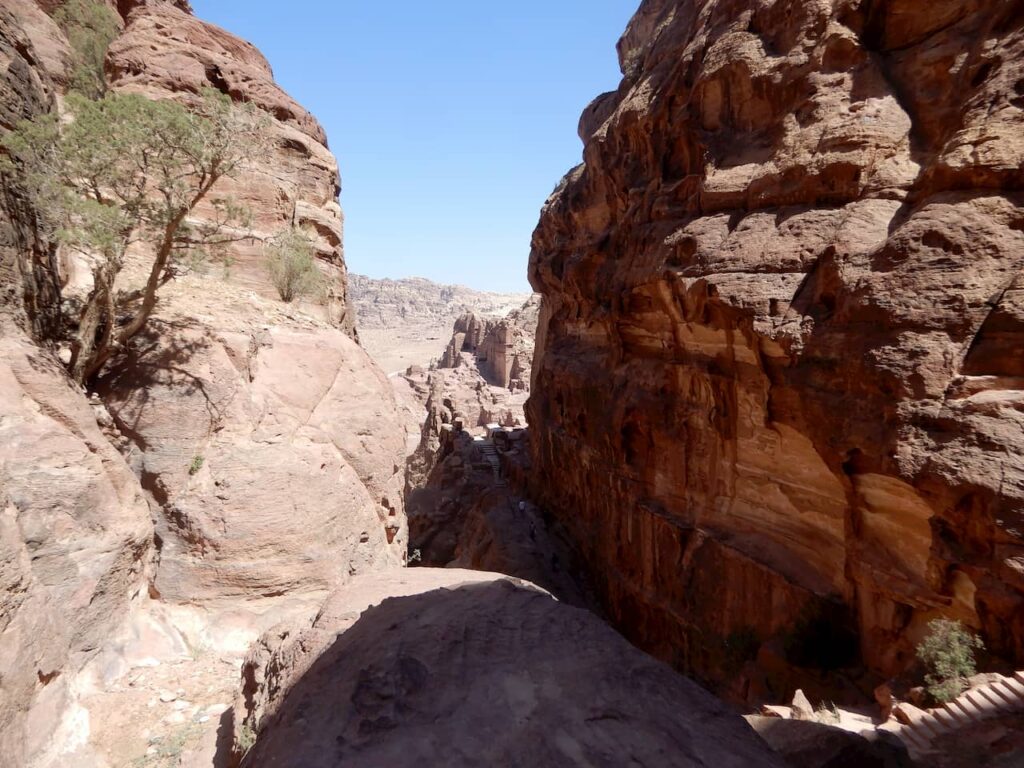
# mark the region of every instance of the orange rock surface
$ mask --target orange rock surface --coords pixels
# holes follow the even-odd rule
[[[567,175],[547,203],[534,237],[529,278],[544,298],[530,404],[534,492],[575,535],[612,617],[630,639],[712,681],[727,678],[729,639],[784,640],[792,649],[825,628],[841,637],[844,623],[868,668],[888,675],[906,668],[930,618],[951,615],[980,632],[994,653],[1024,663],[1024,198],[1024,54],[1024,16],[1018,3],[818,0],[646,0],[618,46],[624,81],[588,107],[580,123],[585,162]],[[749,680],[739,694],[755,697],[766,689]]]

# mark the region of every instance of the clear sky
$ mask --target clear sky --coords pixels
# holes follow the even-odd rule
[[[346,215],[346,257],[350,270],[378,277],[418,276],[488,290],[525,290],[530,239],[541,206],[564,173],[580,161],[582,146],[575,132],[581,110],[599,93],[616,88],[620,78],[614,46],[640,0],[397,0],[191,0],[197,15],[255,43],[270,60],[279,83],[323,122],[342,171],[342,206]]]

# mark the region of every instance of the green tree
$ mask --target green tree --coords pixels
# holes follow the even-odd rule
[[[95,0],[66,0],[54,11],[53,18],[65,33],[72,51],[70,78],[70,89],[90,99],[100,99],[106,92],[106,82],[104,70],[104,63],[109,46],[120,32],[119,20],[115,12],[108,6]]]
[[[976,672],[974,651],[985,647],[980,638],[965,630],[961,622],[942,619],[935,619],[928,623],[929,634],[917,648],[917,657],[929,670],[925,677],[929,693],[939,702],[947,702],[956,698],[965,688],[965,680]]]
[[[247,226],[245,212],[230,200],[212,196],[220,180],[236,174],[248,157],[258,156],[267,142],[267,117],[249,106],[235,106],[228,97],[208,89],[191,109],[172,101],[154,101],[135,94],[110,94],[95,102],[73,94],[67,99],[73,119],[64,122],[52,114],[22,123],[2,140],[40,209],[60,242],[82,254],[92,265],[93,287],[84,301],[71,347],[70,375],[85,384],[144,327],[156,306],[158,291],[180,272],[184,256],[240,239],[234,233]],[[141,291],[120,295],[115,284],[131,248],[152,257],[147,279]],[[203,202],[202,221],[189,218]]]
[[[297,298],[314,294],[323,289],[323,278],[317,266],[313,243],[307,235],[297,228],[292,227],[271,240],[266,247],[267,268],[273,283],[282,301],[291,302]]]

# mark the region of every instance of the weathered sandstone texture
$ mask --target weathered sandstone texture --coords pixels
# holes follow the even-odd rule
[[[580,124],[585,161],[564,179],[547,203],[533,241],[530,278],[544,301],[529,411],[537,500],[555,512],[577,540],[614,622],[633,640],[678,666],[714,681],[774,638],[790,651],[814,651],[815,637],[841,640],[845,620],[854,642],[848,658],[823,659],[837,645],[820,643],[816,653],[791,653],[789,660],[831,666],[857,660],[883,674],[900,673],[913,660],[913,646],[934,616],[956,617],[982,634],[991,651],[1024,665],[1024,6],[971,0],[645,0],[618,47],[624,80],[588,108]],[[787,693],[753,674],[732,692],[753,699]]]
[[[87,287],[88,266],[48,244],[29,200],[11,177],[0,177],[0,734],[0,763],[19,765],[100,767],[146,760],[148,729],[172,745],[186,716],[175,710],[149,707],[156,686],[176,680],[204,705],[235,675],[231,657],[266,628],[291,615],[309,615],[354,574],[395,569],[406,557],[403,435],[391,386],[356,341],[345,297],[337,168],[315,120],[274,85],[268,64],[253,47],[188,15],[187,3],[118,2],[126,23],[106,62],[113,88],[187,101],[208,84],[268,111],[276,147],[220,192],[237,195],[254,213],[253,239],[234,248],[230,276],[213,263],[162,287],[151,325],[99,378],[90,396],[68,381],[58,358],[60,303]],[[0,133],[21,119],[62,104],[69,44],[44,11],[55,6],[12,0],[0,10]],[[322,268],[337,289],[328,311],[314,303],[282,304],[266,279],[258,241],[294,222],[316,235]],[[131,253],[117,287],[130,292],[148,271],[145,252]],[[220,724],[188,722],[199,734]]]
[[[704,766],[781,768],[785,763],[764,745],[742,719],[694,684],[634,648],[590,613],[561,604],[531,585],[492,574],[454,570],[409,569],[386,584],[364,576],[330,599],[311,627],[284,627],[267,634],[250,654],[243,671],[246,681],[239,704],[236,733],[256,733],[255,744],[242,761],[243,766],[319,767],[356,766],[603,766],[642,765],[671,767]]]
[[[49,756],[51,748],[76,727],[70,710],[76,673],[119,626],[131,608],[146,597],[153,559],[153,528],[145,498],[124,461],[97,426],[97,417],[88,401],[66,381],[58,361],[34,345],[9,321],[0,317],[0,680],[0,752],[6,765],[18,766]]]
[[[168,2],[143,4],[128,13],[125,32],[112,44],[107,60],[107,76],[115,91],[139,93],[155,99],[172,98],[187,102],[208,87],[230,95],[234,100],[251,103],[272,117],[273,149],[264,157],[254,158],[245,173],[217,188],[220,196],[229,195],[252,212],[250,238],[232,247],[232,278],[268,297],[276,296],[264,264],[263,242],[295,224],[312,237],[327,284],[327,297],[322,306],[308,301],[306,311],[315,311],[352,336],[356,319],[347,297],[347,277],[343,253],[343,216],[338,201],[340,180],[336,158],[328,150],[326,136],[318,121],[274,82],[271,66],[254,46]]]

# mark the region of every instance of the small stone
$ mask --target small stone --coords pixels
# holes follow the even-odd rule
[[[894,707],[893,712],[896,720],[902,724],[909,725],[915,723],[926,715],[925,711],[907,702],[900,702]]]
[[[896,700],[893,694],[892,689],[889,683],[884,683],[875,688],[874,693],[874,697],[880,708],[880,717],[882,722],[888,721],[891,717]]]
[[[793,716],[795,720],[811,721],[815,719],[814,710],[809,700],[800,688],[795,693],[791,704]]]
[[[159,700],[164,703],[169,703],[175,701],[178,697],[176,694],[169,691],[164,691],[159,694]]]

